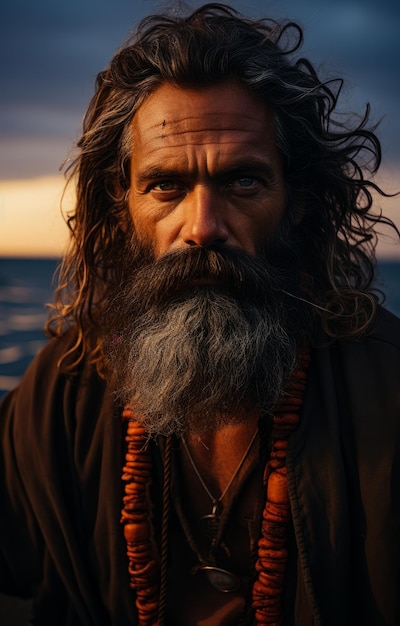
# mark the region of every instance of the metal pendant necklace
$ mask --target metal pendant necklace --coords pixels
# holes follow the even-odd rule
[[[204,533],[211,541],[211,552],[217,549],[220,532],[220,515],[222,508],[222,502],[224,498],[241,469],[255,441],[258,432],[257,428],[247,448],[236,469],[219,497],[213,496],[203,478],[192,456],[184,438],[182,438],[182,443],[189,461],[201,485],[211,501],[212,505],[211,512],[201,517],[199,521],[200,527]],[[222,592],[231,592],[236,591],[239,587],[241,582],[239,577],[235,574],[225,569],[209,563],[202,563],[194,570],[204,572],[213,587]]]

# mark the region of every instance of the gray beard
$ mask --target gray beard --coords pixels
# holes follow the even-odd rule
[[[117,396],[122,403],[130,405],[150,436],[191,433],[198,434],[217,429],[225,424],[244,420],[250,409],[271,414],[296,364],[299,331],[307,325],[308,316],[301,312],[293,299],[286,297],[281,288],[293,288],[276,270],[235,251],[225,267],[222,253],[211,251],[190,251],[186,254],[170,255],[159,262],[144,262],[141,268],[126,275],[132,276],[122,290],[111,299],[104,318],[106,346]],[[199,284],[194,281],[200,276],[214,279],[221,276],[221,284]],[[231,270],[236,264],[238,255],[239,269]]]

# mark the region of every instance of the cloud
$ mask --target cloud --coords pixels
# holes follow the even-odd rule
[[[14,0],[5,4],[2,10],[1,58],[7,59],[2,68],[2,95],[0,113],[0,131],[9,143],[15,138],[13,153],[23,144],[22,139],[35,140],[37,157],[44,169],[39,173],[37,165],[31,161],[31,153],[22,151],[17,159],[11,160],[15,165],[14,177],[53,173],[80,131],[82,116],[92,93],[97,72],[105,67],[116,50],[141,17],[156,10],[161,3],[153,0],[73,0],[61,3],[50,0]],[[291,17],[299,20],[305,27],[304,53],[323,66],[324,73],[344,76],[355,87],[348,90],[349,108],[362,111],[365,102],[371,101],[374,119],[387,115],[382,127],[382,137],[387,155],[400,162],[400,134],[398,62],[400,55],[400,4],[383,0],[310,0],[299,3],[294,0],[251,0],[230,3],[244,13],[264,16],[267,10],[272,17]],[[9,177],[10,155],[3,150],[0,156],[0,178]],[[56,163],[52,162],[55,143],[65,142],[63,154]]]

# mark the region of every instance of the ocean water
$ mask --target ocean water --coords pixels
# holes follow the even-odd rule
[[[51,301],[53,289],[52,280],[57,264],[56,259],[38,259],[0,258],[0,397],[16,385],[28,365],[38,351],[47,341],[43,331],[47,316],[46,303]],[[378,266],[377,285],[386,295],[385,307],[400,316],[400,261],[381,261]]]
[[[45,344],[47,340],[42,331],[47,318],[46,303],[51,301],[52,295],[52,278],[58,262],[54,259],[40,259],[0,258],[0,396],[15,386],[28,365],[35,355]]]

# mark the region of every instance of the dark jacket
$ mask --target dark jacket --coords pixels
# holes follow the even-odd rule
[[[120,523],[123,440],[120,412],[107,387],[90,366],[83,366],[78,376],[69,377],[59,374],[56,364],[70,338],[53,339],[31,365],[18,389],[4,398],[0,420],[2,449],[0,505],[0,589],[6,593],[35,597],[35,624],[75,626],[131,626],[136,623],[134,599],[129,588],[124,543]],[[380,308],[374,328],[360,341],[332,342],[321,336],[314,349],[300,427],[290,440],[287,463],[290,494],[299,561],[298,591],[293,626],[400,625],[400,321]]]

